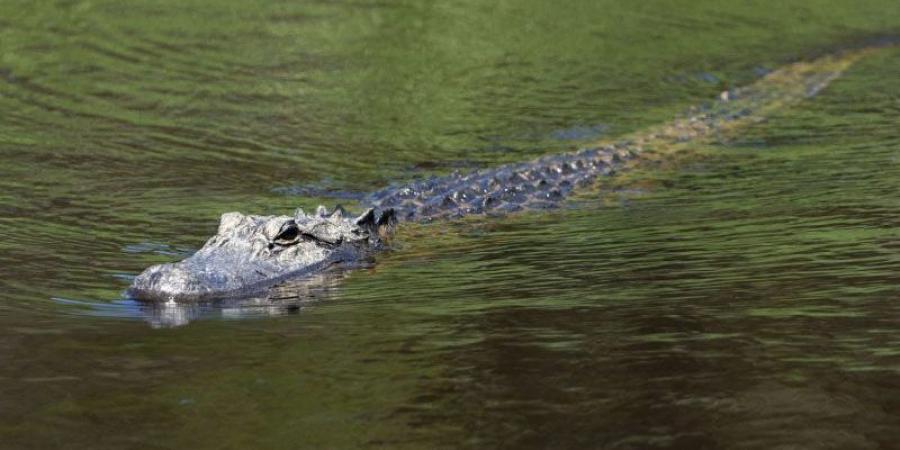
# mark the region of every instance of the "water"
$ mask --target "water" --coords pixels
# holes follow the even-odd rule
[[[182,327],[153,328],[153,312],[121,299],[130,277],[151,263],[179,259],[201,245],[225,210],[270,214],[352,199],[395,181],[527,159],[667,121],[688,107],[790,61],[878,35],[898,35],[900,12],[892,1],[778,3],[731,2],[575,2],[331,3],[231,2],[60,2],[42,4],[5,0],[0,5],[0,448],[792,448],[890,448],[900,433],[900,339],[897,301],[900,86],[900,50],[885,50],[863,61],[813,100],[590,190],[559,211],[405,228],[375,267],[345,274],[298,308],[250,314],[219,308]]]

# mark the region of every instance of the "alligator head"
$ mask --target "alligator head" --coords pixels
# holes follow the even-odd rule
[[[294,216],[262,216],[244,215],[234,212],[222,214],[217,233],[198,251],[183,261],[152,266],[136,277],[127,293],[131,297],[144,300],[200,300],[254,294],[291,278],[321,272],[337,264],[358,264],[366,261],[371,253],[384,246],[383,239],[395,222],[394,210],[379,212],[371,208],[358,217],[348,217],[345,211],[339,207],[329,214],[321,205],[316,213],[308,215],[298,209]]]

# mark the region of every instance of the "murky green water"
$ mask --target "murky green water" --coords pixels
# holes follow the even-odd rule
[[[354,272],[297,314],[234,320],[234,311],[215,311],[181,328],[152,328],[153,315],[120,297],[130,277],[151,263],[178,259],[203,243],[222,212],[283,213],[414,177],[526,159],[662,122],[729,86],[742,84],[783,63],[877,35],[900,35],[900,9],[894,1],[718,2],[309,2],[154,2],[66,1],[44,3],[4,0],[0,7],[0,448],[891,448],[900,436],[900,199],[900,50],[885,50],[856,66],[813,101],[780,113],[768,121],[586,193],[562,211],[407,228],[373,269]],[[286,186],[310,193],[303,198],[279,193]]]

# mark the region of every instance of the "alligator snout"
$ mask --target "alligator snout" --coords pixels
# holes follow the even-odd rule
[[[136,277],[129,291],[129,295],[140,298],[165,299],[176,296],[181,297],[201,297],[216,287],[227,283],[227,275],[208,268],[204,270],[189,269],[178,263],[168,263],[150,267]]]

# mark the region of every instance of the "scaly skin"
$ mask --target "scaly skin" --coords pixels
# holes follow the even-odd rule
[[[131,297],[152,300],[200,300],[251,295],[294,277],[309,276],[324,272],[334,265],[362,263],[383,247],[382,238],[396,222],[392,210],[379,213],[372,209],[357,218],[348,218],[342,208],[328,213],[321,207],[317,213],[308,215],[298,209],[293,216],[247,216],[234,212],[222,215],[217,233],[195,254],[180,262],[152,266],[137,276],[128,292]]]
[[[870,48],[822,57],[813,61],[793,64],[772,72],[749,86],[722,93],[719,99],[688,116],[629,136],[618,142],[601,142],[576,152],[544,157],[533,161],[500,166],[492,169],[453,175],[389,187],[366,196],[363,202],[373,207],[358,218],[348,218],[341,209],[329,213],[321,206],[316,214],[308,215],[299,210],[294,216],[245,216],[238,213],[224,213],[217,233],[194,255],[180,262],[153,266],[137,276],[128,292],[130,296],[141,299],[191,301],[252,295],[289,280],[322,273],[336,265],[346,266],[365,262],[385,247],[383,240],[397,221],[429,221],[454,218],[475,214],[505,214],[515,211],[554,208],[574,190],[623,169],[629,160],[640,161],[649,149],[656,155],[701,142],[720,132],[754,123],[773,111],[799,102],[818,93],[856,61],[874,50]]]

